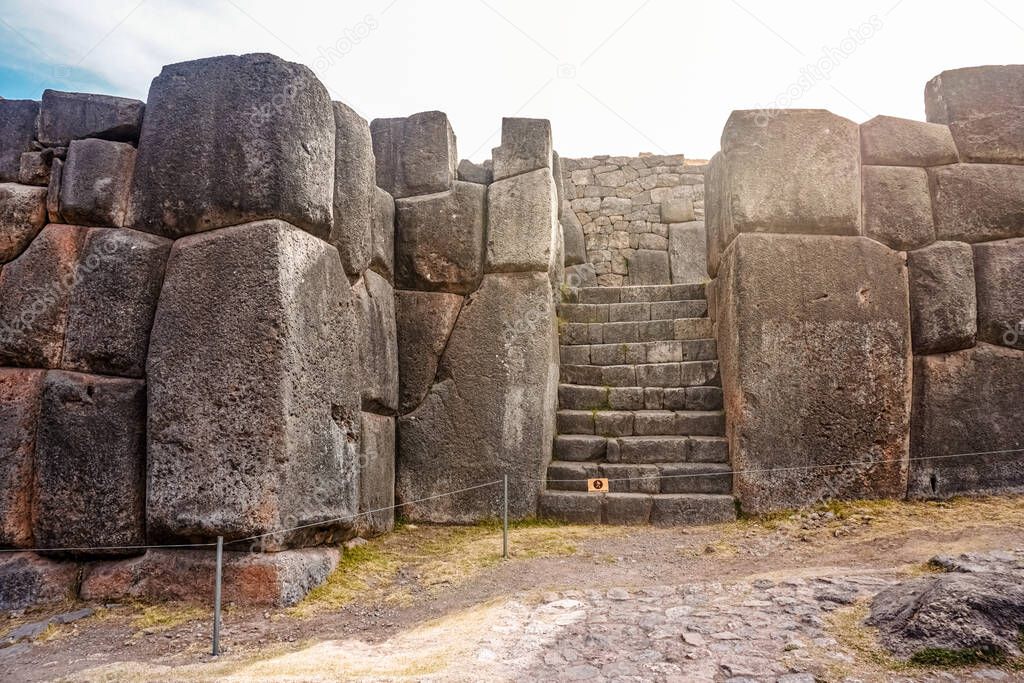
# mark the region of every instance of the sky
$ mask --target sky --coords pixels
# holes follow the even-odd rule
[[[924,120],[924,83],[943,70],[967,66],[1024,62],[1024,3],[1014,0],[861,0],[854,2],[755,0],[615,0],[361,0],[329,2],[242,0],[0,0],[0,97],[38,99],[45,88],[146,98],[150,82],[163,65],[212,55],[269,52],[311,67],[332,95],[369,119],[437,109],[447,112],[457,136],[460,156],[481,162],[499,143],[502,116],[550,118],[556,147],[563,156],[630,155],[647,152],[707,158],[718,149],[721,129],[734,109],[825,108],[860,123],[881,114]]]

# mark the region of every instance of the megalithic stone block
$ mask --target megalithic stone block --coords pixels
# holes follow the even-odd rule
[[[584,264],[587,260],[584,231],[578,217],[568,201],[563,201],[561,215],[564,245],[564,266],[571,266]]]
[[[496,181],[489,186],[488,201],[487,272],[548,271],[556,261],[558,229],[556,189],[550,169],[543,168]]]
[[[11,183],[0,183],[0,264],[11,261],[23,252],[47,222],[46,207],[46,188],[33,187]]]
[[[280,218],[323,239],[330,239],[333,217],[335,130],[334,114],[328,92],[308,68],[265,53],[239,56],[221,56],[165,66],[151,85],[139,146],[126,226],[174,238],[266,218]]]
[[[1024,349],[1024,238],[1017,238],[973,245],[975,279],[977,287],[978,338],[993,344]]]
[[[975,271],[971,246],[961,242],[938,242],[908,253],[908,266],[913,348],[915,353],[926,354],[952,351],[973,346],[976,338],[978,313],[975,289]]]
[[[39,103],[32,100],[0,100],[0,182],[17,182],[19,178],[21,154],[32,150],[32,143],[35,136],[36,121],[39,111]]]
[[[485,224],[487,187],[477,184],[455,181],[450,191],[428,195],[395,200],[396,243],[395,248],[395,283],[400,288],[468,293],[478,286],[484,270]]]
[[[65,223],[59,211],[59,200],[61,188],[64,162],[62,159],[54,158],[51,163],[51,170],[46,197],[46,211],[49,222],[54,223]]]
[[[60,368],[70,295],[75,281],[80,252],[88,228],[55,224],[46,225],[20,256],[0,269],[0,365],[43,368]]]
[[[146,390],[144,381],[58,371],[46,372],[36,445],[33,523],[35,542],[39,547],[61,549],[81,547],[139,545],[145,542],[144,504],[145,494],[145,454]],[[139,554],[141,550],[67,551],[70,555],[107,554]]]
[[[962,161],[1019,164],[1024,162],[1024,65],[972,67],[945,71],[929,81],[925,88],[926,120],[949,125]]]
[[[0,547],[32,547],[31,509],[32,493],[32,475],[34,467],[35,444],[45,371],[39,370],[0,368],[0,477]]]
[[[33,553],[0,553],[0,609],[11,610],[27,608],[49,603],[67,603],[75,599],[80,575],[80,567],[78,563],[56,561],[41,557]]]
[[[456,177],[456,168],[458,163],[456,138],[445,113],[438,111],[426,111],[403,118],[376,119],[371,122],[374,155],[376,159],[376,184],[397,199],[418,195],[448,191]]]
[[[487,185],[493,182],[493,173],[492,168],[482,163],[478,164],[466,159],[461,159],[457,167],[457,179],[464,181]]]
[[[955,164],[929,170],[933,197],[934,222],[938,239],[973,243],[1024,236],[1024,165],[996,164]]]
[[[72,141],[68,151],[67,159],[62,172],[60,195],[60,215],[70,223],[75,225],[121,227],[124,223],[127,209],[128,195],[137,152],[130,144],[94,139]]]
[[[445,293],[398,290],[395,294],[400,386],[399,399],[399,411],[403,414],[415,409],[423,400],[435,378],[440,358],[445,348],[462,306],[463,296]]]
[[[706,229],[703,221],[692,221],[685,223],[670,224],[669,229],[669,254],[671,274],[671,280],[673,284],[681,283],[686,284],[703,282],[708,279],[706,253]]]
[[[922,168],[891,166],[872,166],[864,165],[862,169],[863,178],[864,234],[894,249],[903,250],[922,248],[935,241],[935,232],[927,172]]]
[[[948,126],[936,123],[929,123],[881,115],[875,117],[860,126],[862,164],[893,166],[912,166],[923,167],[951,164],[958,162],[958,153]]]
[[[70,299],[62,364],[63,368],[82,372],[140,378],[144,376],[149,338],[171,243],[167,238],[127,229],[94,228],[87,232],[81,254],[77,277]]]
[[[187,237],[175,242],[168,263],[151,337],[147,368],[149,388],[147,523],[152,540],[224,537],[230,539],[272,532],[257,544],[261,550],[320,543],[347,536],[352,523],[333,521],[353,514],[358,506],[358,473],[360,400],[357,315],[336,248],[283,221],[267,220]],[[300,530],[273,533],[301,525],[314,525]]]
[[[106,95],[56,91],[48,89],[43,92],[38,123],[38,138],[41,143],[50,146],[68,146],[72,140],[84,138],[96,138],[133,143],[138,140],[145,106],[143,102],[137,100]]]
[[[705,224],[708,273],[713,278],[717,276],[721,255],[733,238],[728,217],[728,208],[726,202],[724,163],[721,152],[717,152],[710,160],[705,175]]]
[[[733,111],[727,122],[721,139],[725,178],[725,200],[732,227],[736,232],[777,232],[848,235],[860,235],[860,144],[858,124],[823,110],[781,110],[770,115],[761,110]]]
[[[553,169],[553,156],[552,135],[550,121],[546,119],[514,118],[507,117],[502,119],[501,145],[493,150],[493,176],[495,181],[542,168]]]
[[[509,513],[514,519],[536,515],[544,470],[550,458],[554,432],[558,368],[557,332],[553,294],[547,272],[486,274],[480,288],[468,298],[444,352],[437,382],[417,409],[399,418],[396,496],[409,518],[437,522],[466,523],[499,516],[501,508],[500,486],[489,487],[412,504],[424,498],[500,479],[507,473],[510,480]]]
[[[371,242],[372,246],[370,268],[389,281],[394,281],[395,236],[395,203],[390,194],[375,185],[374,192]]]
[[[361,315],[359,328],[362,396],[362,410],[392,415],[398,408],[399,371],[394,294],[391,284],[372,271],[367,271],[352,290]]]
[[[342,102],[333,102],[335,126],[335,162],[333,203],[334,211],[334,222],[330,242],[337,248],[347,275],[358,275],[369,266],[372,248],[371,230],[375,205],[375,166],[369,124],[353,110]]]
[[[626,257],[629,281],[629,285],[646,285],[667,284],[671,283],[671,273],[669,255],[667,251],[641,249],[630,252]]]
[[[361,535],[378,535],[393,530],[395,520],[395,467],[396,447],[395,417],[363,412],[361,423],[362,427],[361,453],[359,521],[356,526]]]

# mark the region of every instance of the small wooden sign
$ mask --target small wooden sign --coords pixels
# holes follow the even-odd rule
[[[608,491],[608,478],[593,478],[587,480],[587,487],[588,492],[596,492],[603,493]]]

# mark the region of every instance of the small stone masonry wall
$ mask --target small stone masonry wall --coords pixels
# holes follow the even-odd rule
[[[579,261],[592,264],[594,277],[577,284],[609,286],[703,282],[707,278],[704,248],[704,162],[687,162],[682,155],[645,155],[637,157],[613,157],[605,155],[591,158],[561,160],[569,221],[579,223],[585,236],[585,252]],[[571,242],[566,229],[567,254]]]
[[[733,112],[722,135],[722,149],[711,161],[707,174],[707,241],[710,301],[716,322],[732,458],[737,471],[734,490],[745,511],[759,512],[811,503],[826,497],[925,497],[1024,489],[1024,452],[1024,431],[1020,389],[1024,384],[1024,92],[1024,66],[970,68],[944,72],[926,87],[927,123],[880,116],[860,126],[824,111]],[[828,468],[843,462],[862,463],[855,467]]]

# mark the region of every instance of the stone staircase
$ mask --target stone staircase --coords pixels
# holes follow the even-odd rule
[[[716,349],[703,284],[583,288],[569,291],[559,308],[561,371],[554,456],[547,473],[547,489],[541,497],[541,514],[545,517],[580,523],[683,525],[734,520],[735,512]],[[587,493],[587,478],[609,478],[608,493]]]

